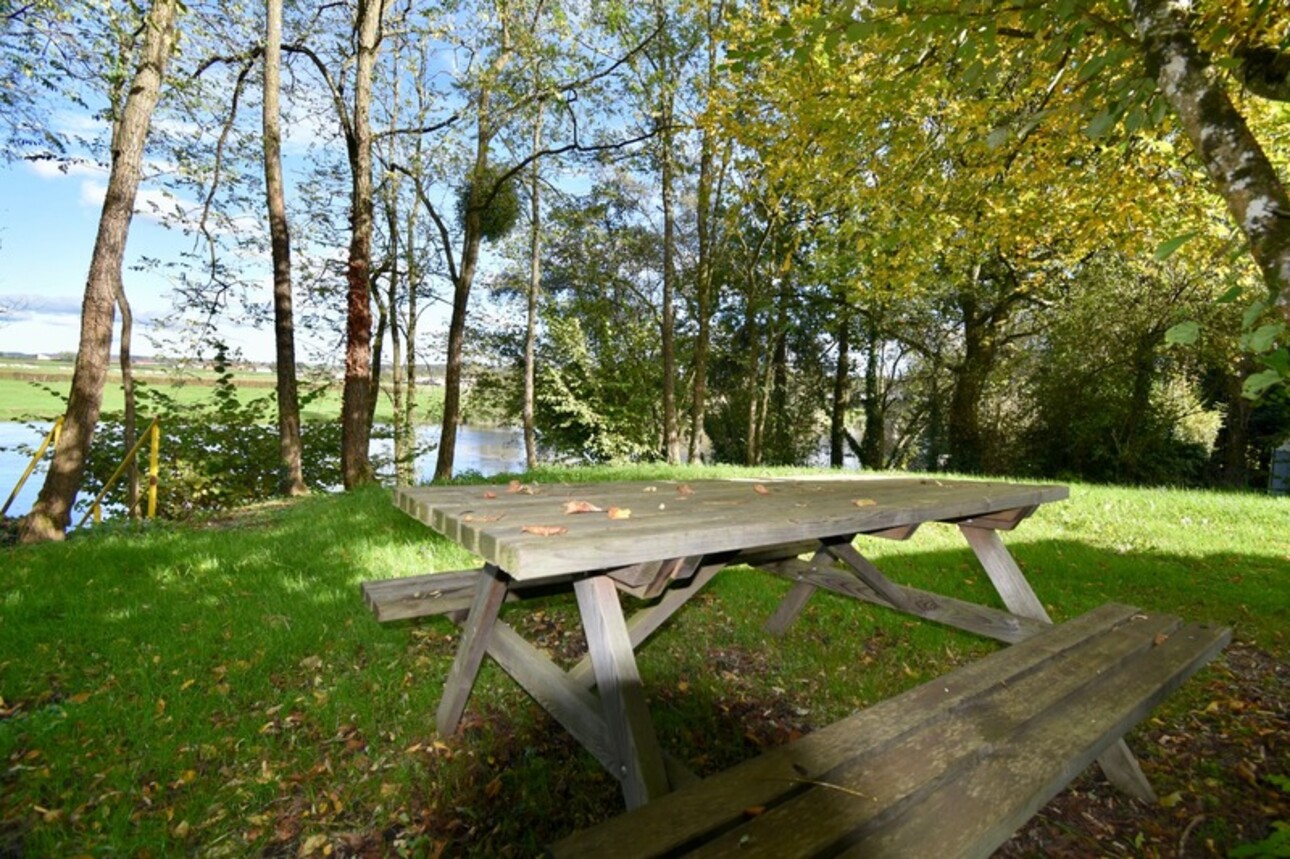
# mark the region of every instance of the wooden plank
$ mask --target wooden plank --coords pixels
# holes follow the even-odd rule
[[[1007,608],[1017,615],[1051,623],[1051,619],[995,530],[959,525],[960,530],[972,548]]]
[[[977,527],[960,524],[959,528],[989,576],[1005,605],[1016,615],[1051,622],[1049,616],[995,529]],[[1128,795],[1150,803],[1156,802],[1156,795],[1132,752],[1122,740],[1111,746],[1099,760],[1100,767],[1112,784]]]
[[[797,577],[795,585],[781,601],[774,612],[763,626],[763,631],[776,636],[782,636],[804,608],[810,597],[818,587],[803,577]],[[820,548],[804,567],[809,570],[826,567],[831,556],[826,549]],[[802,562],[792,559],[788,563],[800,566]]]
[[[1054,655],[1029,672],[1001,676],[999,682],[960,705],[885,744],[845,758],[816,779],[808,780],[808,791],[796,793],[747,824],[724,833],[690,854],[697,857],[734,855],[775,859],[787,855],[831,855],[851,838],[918,804],[942,789],[958,794],[958,781],[984,757],[997,753],[1010,755],[1013,733],[1053,710],[1063,712],[1104,683],[1106,678],[1151,650],[1153,638],[1177,627],[1178,619],[1160,615],[1144,622],[1124,624],[1112,631],[1083,639],[1077,647]],[[938,829],[945,823],[935,815],[918,814],[923,830]],[[927,852],[886,853],[891,856],[943,856],[956,854],[935,849]],[[953,685],[953,674],[929,685]]]
[[[923,618],[1007,643],[1019,642],[1046,628],[1048,624],[989,607],[897,584],[892,585],[902,594],[903,606],[897,609],[851,574],[828,567],[797,560],[759,566],[761,570],[798,582],[807,582],[816,587]]]
[[[727,565],[719,555],[717,560],[704,564],[689,582],[679,583],[668,589],[657,602],[634,613],[626,622],[632,649],[635,650],[669,619],[682,606],[701,591],[713,577]],[[596,683],[589,653],[570,669],[568,673],[579,684],[589,688]]]
[[[362,582],[360,591],[379,623],[468,609],[473,601],[481,569],[474,569]],[[516,594],[508,593],[506,599],[511,600],[519,599]]]
[[[1034,505],[953,520],[947,520],[954,524],[996,530],[1013,530],[1023,521],[1035,512],[1038,507]]]
[[[901,610],[906,610],[902,592],[867,559],[860,554],[851,543],[851,537],[842,540],[825,541],[825,550],[836,559],[844,563],[856,576],[890,605]]]
[[[604,721],[601,704],[591,692],[573,681],[554,663],[504,622],[499,621],[495,624],[488,652],[521,687],[576,738],[609,772],[617,777],[623,767]]]
[[[1190,624],[1173,633],[1165,643],[1145,650],[1127,665],[1107,670],[1089,690],[1051,707],[1010,734],[1006,741],[988,750],[969,771],[953,782],[941,785],[912,810],[856,835],[842,856],[863,857],[949,856],[986,858],[1108,746],[1147,716],[1161,701],[1230,642],[1230,631]]]
[[[619,761],[619,770],[613,774],[620,780],[628,809],[638,807],[667,792],[670,784],[648,711],[631,643],[613,582],[604,576],[577,581],[574,585],[608,734]]]
[[[972,482],[870,481],[768,481],[769,495],[759,495],[750,484],[733,481],[695,481],[691,496],[669,495],[661,482],[656,493],[644,493],[641,482],[560,487],[560,496],[503,496],[484,502],[479,487],[413,488],[398,490],[399,505],[521,580],[555,574],[606,569],[668,558],[788,544],[811,538],[903,528],[925,521],[985,514],[1065,498],[1065,487]],[[567,516],[562,513],[562,497],[583,497],[598,505],[611,503],[634,505],[632,518],[612,522],[597,514]],[[569,529],[557,538],[522,533],[524,524],[553,524]],[[502,517],[493,521],[464,522],[467,515],[478,518]],[[866,506],[854,505],[859,496],[876,503]]]
[[[444,691],[437,712],[437,730],[442,735],[450,735],[456,730],[490,640],[491,633],[508,588],[508,577],[497,568],[486,565],[479,575],[479,581],[470,610],[463,627],[454,662],[445,682]]]
[[[949,676],[901,694],[708,779],[700,785],[671,794],[627,815],[622,815],[591,829],[576,833],[552,847],[553,855],[573,857],[614,853],[642,832],[652,833],[647,846],[661,854],[672,851],[709,832],[744,819],[744,809],[767,806],[804,787],[802,783],[822,779],[840,760],[852,758],[889,744],[927,724],[944,719],[947,713],[1011,677],[1031,673],[1061,654],[1092,640],[1105,638],[1112,630],[1138,616],[1138,609],[1110,603],[1059,626],[1049,628],[1019,644],[962,667]]]

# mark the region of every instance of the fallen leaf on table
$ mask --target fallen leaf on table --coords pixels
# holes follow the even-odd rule
[[[687,484],[682,484],[677,487],[677,495],[683,497],[688,497],[694,494],[694,490]]]
[[[489,490],[484,492],[483,497],[488,500],[492,500],[497,498],[496,492]]]
[[[608,509],[607,514],[609,519],[615,520],[628,519],[631,515],[631,510],[628,508],[621,508],[614,506]]]
[[[519,493],[524,487],[519,480],[511,480],[508,485],[507,492],[511,494]]]
[[[589,502],[582,500],[570,500],[564,504],[563,511],[566,515],[598,512],[602,512],[602,509]]]
[[[522,532],[529,533],[545,537],[566,534],[568,529],[562,526],[536,525],[526,525],[521,528]]]
[[[503,514],[487,515],[480,515],[469,513],[462,516],[461,522],[466,523],[483,523],[494,522],[503,518]]]
[[[866,498],[853,499],[853,504],[858,507],[875,506],[877,502],[875,500]]]
[[[754,491],[760,495],[770,495],[770,490],[765,485],[760,483],[753,486]]]

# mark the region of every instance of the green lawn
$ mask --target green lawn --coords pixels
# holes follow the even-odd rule
[[[618,786],[493,665],[486,665],[459,736],[437,738],[432,717],[456,644],[456,628],[444,618],[382,626],[364,609],[357,587],[365,579],[465,567],[473,559],[392,508],[386,491],[374,490],[264,506],[230,519],[183,525],[111,525],[55,546],[0,548],[0,754],[6,766],[0,800],[0,855],[354,855],[366,849],[389,855],[535,855],[546,842],[619,809]],[[642,649],[640,659],[662,743],[702,775],[915,684],[996,647],[989,642],[832,595],[818,593],[784,639],[768,639],[759,629],[788,584],[748,570],[728,570]],[[1074,486],[1070,501],[1049,505],[1004,539],[1058,622],[1112,599],[1234,626],[1237,638],[1285,659],[1290,650],[1290,502],[1258,496]],[[906,544],[866,539],[859,547],[896,580],[998,605],[969,551],[950,528],[927,527]],[[567,652],[577,615],[570,597],[505,610],[523,633],[559,655]],[[737,469],[541,471],[526,481],[715,476]],[[1197,729],[1191,714],[1207,704],[1204,674],[1191,682],[1158,713],[1173,732]],[[1209,811],[1197,831],[1224,852],[1242,833],[1221,827],[1222,808]],[[1156,784],[1162,795],[1178,792],[1185,803],[1200,787],[1182,782]],[[1220,767],[1208,778],[1244,784]]]
[[[17,371],[0,372],[0,421],[52,420],[64,411],[64,400],[70,387],[70,368],[56,365],[38,374],[29,371],[21,374],[26,377],[40,375],[40,379],[16,378]],[[205,372],[183,380],[145,374],[140,374],[145,383],[160,387],[183,403],[195,403],[211,396],[214,373]],[[304,407],[302,414],[305,420],[326,421],[339,419],[341,404],[341,388],[338,380],[325,385],[322,394]],[[234,381],[243,400],[271,395],[273,391],[273,376],[263,373],[234,374]],[[442,403],[442,387],[422,387],[417,391],[423,420],[436,420]],[[125,407],[119,372],[113,371],[104,392],[103,411],[119,412]],[[391,398],[386,394],[378,403],[376,419],[379,423],[392,420]],[[301,380],[302,391],[323,384]]]

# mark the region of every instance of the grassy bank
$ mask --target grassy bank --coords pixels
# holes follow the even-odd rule
[[[42,420],[51,421],[65,410],[64,400],[70,387],[70,372],[50,372],[37,373],[0,372],[0,421]],[[204,372],[182,378],[143,374],[139,378],[142,383],[160,389],[183,404],[200,402],[211,396],[215,378],[213,373]],[[318,396],[302,408],[303,419],[311,421],[329,421],[338,419],[341,406],[341,386],[337,380],[326,385]],[[233,375],[240,399],[244,401],[273,395],[273,378],[266,374],[241,373]],[[417,390],[422,419],[437,420],[442,408],[442,387],[423,387]],[[112,371],[104,392],[104,412],[120,412],[125,406],[119,371]],[[379,401],[376,416],[378,422],[392,421],[392,404],[388,394]],[[302,390],[321,385],[302,380]]]
[[[359,581],[471,565],[472,558],[393,509],[384,490],[261,506],[235,518],[190,526],[108,527],[60,545],[0,549],[0,755],[7,764],[0,799],[0,855],[322,855],[327,849],[338,855],[535,855],[543,844],[619,809],[618,786],[490,662],[471,700],[462,734],[435,737],[432,717],[456,644],[456,628],[445,619],[381,626],[370,617],[358,594]],[[640,661],[663,745],[703,775],[944,672],[995,645],[832,595],[817,594],[783,640],[767,640],[759,628],[788,586],[772,577],[728,570],[641,650]],[[1112,599],[1234,626],[1238,640],[1284,661],[1290,651],[1290,502],[1263,497],[1074,486],[1070,501],[1047,506],[1005,540],[1058,622]],[[1201,815],[1188,836],[1219,851],[1253,837],[1248,810],[1267,803],[1265,774],[1287,771],[1286,748],[1255,762],[1253,774],[1218,765],[1202,772],[1169,768],[1169,748],[1140,739],[1137,748],[1160,793],[1174,802],[1163,814]],[[948,528],[928,527],[907,543],[861,540],[860,548],[896,580],[998,605],[963,541]],[[1175,737],[1196,731],[1240,732],[1241,713],[1215,701],[1218,667],[1193,680],[1159,712],[1155,727]],[[567,658],[581,645],[571,598],[507,609],[508,619],[539,645]],[[708,470],[540,472],[538,480],[715,476]],[[1133,855],[1174,854],[1177,839],[1141,833]]]

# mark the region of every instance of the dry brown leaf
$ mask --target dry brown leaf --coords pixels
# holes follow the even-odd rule
[[[621,520],[630,518],[631,514],[631,510],[628,508],[623,508],[612,506],[607,511],[608,518],[612,520]]]
[[[602,509],[587,501],[583,500],[570,500],[564,504],[563,511],[566,515],[587,513],[602,512]]]
[[[508,483],[507,492],[511,494],[515,494],[520,492],[524,488],[522,483],[518,480],[512,480]]]
[[[687,484],[681,484],[677,486],[677,494],[681,497],[688,497],[694,494],[694,490]]]
[[[529,533],[544,537],[555,536],[567,533],[568,529],[562,526],[538,525],[526,525],[521,528],[521,532]]]
[[[496,797],[502,788],[502,783],[499,775],[486,785],[485,790],[486,796],[490,798]]]
[[[758,483],[753,486],[754,491],[760,495],[769,495],[771,491],[763,484]]]
[[[1163,632],[1159,632],[1154,638],[1154,645],[1158,647],[1166,643],[1169,638],[1169,635]]]
[[[487,500],[493,500],[497,498],[497,493],[491,490],[485,490],[483,497]]]
[[[853,499],[853,504],[858,507],[862,507],[875,506],[877,502],[875,500],[866,498]]]

